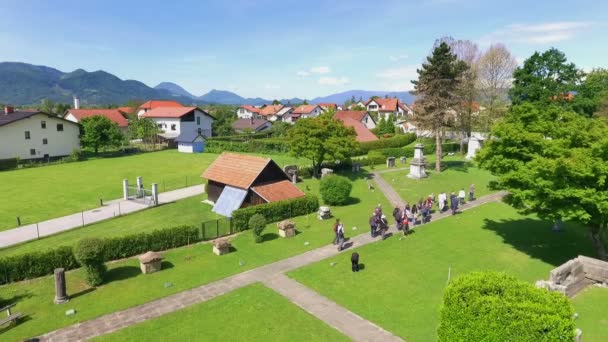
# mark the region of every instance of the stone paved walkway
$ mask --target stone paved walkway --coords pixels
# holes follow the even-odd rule
[[[393,207],[404,207],[405,203],[398,193],[394,189],[394,188],[387,183],[380,175],[380,173],[383,173],[397,171],[401,171],[405,169],[388,169],[390,170],[379,171],[371,173],[371,177],[375,182],[379,190],[383,192]]]
[[[360,317],[319,295],[314,296],[310,294],[311,290],[302,285],[292,288],[293,284],[281,278],[287,272],[341,253],[337,251],[336,246],[328,245],[286,259],[228,277],[220,280],[121,311],[109,314],[64,328],[50,332],[40,337],[40,341],[82,341],[173,312],[189,306],[204,302],[210,299],[256,282],[264,282],[309,312],[323,320],[350,337],[360,341],[379,341],[378,336],[384,336],[382,331],[371,328],[375,326],[372,322],[365,323],[365,327],[355,326],[361,324]],[[347,243],[348,250],[375,242],[381,238],[371,238],[370,234],[361,234],[350,239]],[[489,202],[500,200],[505,193],[497,193],[480,198],[473,202],[464,205],[461,210],[467,210]],[[446,213],[434,215],[433,221],[450,215]],[[305,305],[301,302],[305,297],[313,301]],[[395,233],[397,229],[393,226],[390,231]],[[335,315],[329,320],[328,315]],[[282,286],[287,285],[287,290]],[[393,336],[394,340],[399,339]],[[355,321],[359,323],[353,325]]]
[[[122,215],[150,208],[145,204],[130,200],[124,200],[120,199],[106,202],[104,206],[86,211],[49,220],[0,232],[0,248],[3,248],[42,237],[81,227],[84,225],[94,223]],[[177,200],[198,195],[204,193],[204,185],[196,185],[159,194],[159,204],[163,204],[173,202]]]
[[[265,285],[271,288],[317,318],[333,327],[354,341],[403,341],[402,339],[383,329],[372,322],[368,321],[303,285],[289,278],[285,274],[280,274],[264,282]]]

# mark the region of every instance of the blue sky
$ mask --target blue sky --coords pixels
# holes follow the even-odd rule
[[[230,90],[247,97],[284,98],[297,96],[307,98],[352,89],[379,90],[408,90],[419,66],[429,52],[435,39],[447,35],[476,42],[484,49],[494,42],[503,42],[520,62],[535,51],[543,51],[553,46],[565,52],[568,58],[582,68],[608,67],[608,2],[599,0],[537,1],[428,0],[424,1],[350,0],[272,1],[268,0],[210,1],[163,1],[1,0],[0,41],[2,47],[0,61],[17,61],[50,66],[66,72],[81,68],[90,71],[105,70],[123,79],[137,79],[153,87],[161,81],[175,82],[198,96],[212,89]]]

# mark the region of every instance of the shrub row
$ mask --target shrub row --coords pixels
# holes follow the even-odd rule
[[[201,240],[200,229],[193,226],[180,226],[172,228],[157,230],[147,233],[136,234],[120,237],[102,239],[104,262],[115,260],[141,254],[151,250],[160,251],[187,245]],[[55,268],[74,269],[80,267],[74,255],[73,248],[69,246],[64,246],[42,252],[34,252],[0,259],[0,284],[4,284],[53,274]]]
[[[317,196],[311,195],[306,195],[306,196],[293,199],[243,208],[236,210],[232,213],[232,222],[237,231],[247,230],[249,219],[256,214],[261,214],[265,218],[267,222],[275,222],[296,216],[305,215],[316,211],[320,205]]]
[[[0,159],[0,171],[16,169],[18,165],[19,161],[19,159],[17,158],[11,158],[7,159]]]
[[[373,141],[359,143],[359,149],[361,154],[367,154],[369,151],[374,150],[387,148],[402,147],[408,145],[416,140],[416,134],[412,133],[408,133],[406,134],[402,134],[396,135],[390,138]]]
[[[381,149],[375,150],[368,152],[368,158],[382,156],[385,160],[386,157],[406,157],[410,158],[414,156],[414,146],[405,146],[407,147]],[[460,144],[458,143],[451,142],[442,144],[442,153],[455,153],[460,151]],[[436,145],[432,144],[424,145],[423,152],[426,155],[433,155],[435,152]],[[464,145],[465,152],[468,144],[464,144]],[[386,162],[384,160],[379,163]]]
[[[212,153],[220,153],[224,151],[255,153],[285,153],[289,151],[289,145],[285,140],[279,139],[256,139],[254,140],[238,142],[215,140],[208,140],[206,143],[206,151]]]
[[[254,139],[262,139],[271,137],[272,133],[270,132],[257,132],[259,133],[244,134],[240,134],[224,136],[218,136],[207,138],[207,141],[216,141],[237,142],[241,142],[248,141]]]

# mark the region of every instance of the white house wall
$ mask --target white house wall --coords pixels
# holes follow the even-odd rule
[[[212,127],[213,119],[199,110],[195,110],[194,121],[186,122],[182,122],[180,118],[151,118],[157,125],[163,132],[179,135],[183,132],[198,132],[199,127],[201,130],[201,134],[206,137],[210,137],[212,134]],[[175,125],[175,129],[172,129],[172,125]],[[158,126],[158,125],[162,125],[162,127]]]
[[[14,158],[18,156],[21,160],[43,158],[46,153],[51,157],[67,156],[71,154],[73,150],[80,149],[80,144],[79,137],[80,133],[79,126],[66,121],[50,117],[43,114],[38,114],[28,118],[22,119],[0,127],[0,159]],[[63,131],[57,131],[57,124],[63,124]],[[30,131],[30,139],[25,139],[25,131]],[[41,121],[46,121],[46,129],[41,128]],[[30,155],[30,149],[35,149],[35,155]],[[47,138],[47,145],[43,144],[43,138]]]

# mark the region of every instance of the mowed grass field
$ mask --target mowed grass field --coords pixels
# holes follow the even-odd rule
[[[51,276],[0,286],[0,297],[7,303],[17,302],[16,310],[28,316],[18,325],[4,331],[0,330],[0,340],[17,341],[105,314],[138,305],[245,271],[329,244],[333,239],[333,220],[318,221],[315,212],[307,215],[294,218],[298,235],[289,239],[278,238],[276,223],[269,223],[264,233],[264,243],[255,244],[251,230],[230,238],[235,251],[220,257],[212,254],[212,244],[204,243],[162,252],[165,258],[162,272],[146,275],[141,274],[138,259],[134,257],[108,264],[107,281],[101,287],[91,288],[84,282],[85,274],[81,268],[66,273],[67,290],[71,297],[66,306],[53,304],[54,292],[54,277]],[[347,237],[370,232],[367,225],[369,215],[378,203],[387,208],[389,203],[380,191],[369,192],[364,174],[347,175],[353,179],[352,201],[349,205],[331,207],[333,215],[342,219],[345,224]],[[121,235],[121,227],[127,225],[126,220],[132,220],[130,216],[104,221],[105,227],[115,235]],[[315,179],[306,179],[297,185],[307,193],[318,194],[319,181]],[[54,247],[61,242],[63,233],[51,240],[42,238],[35,247],[40,250]],[[182,210],[188,210],[190,215],[201,206],[207,206],[194,197],[191,202],[186,201]],[[160,223],[163,216],[153,212],[163,210],[162,206],[141,212],[139,220],[147,222],[146,215],[154,215]],[[103,230],[91,226],[75,230],[74,234],[88,236],[86,229],[94,229],[95,234],[103,234]],[[6,255],[32,250],[27,244],[7,250]],[[238,322],[239,314],[235,311],[232,316],[217,318],[222,322]],[[64,314],[67,309],[75,309],[77,314],[69,317]],[[166,225],[172,225],[171,216],[167,217]],[[71,243],[77,241],[78,236],[70,236]],[[175,216],[181,211],[175,210]]]
[[[574,305],[575,311],[578,315],[576,322],[577,327],[583,331],[583,341],[598,341],[596,342],[608,341],[608,288],[589,287],[578,294],[572,300]]]
[[[397,171],[392,171],[381,173],[381,177],[394,188],[397,193],[407,202],[416,202],[420,199],[432,194],[436,196],[443,191],[449,196],[452,191],[458,194],[459,190],[464,189],[468,199],[469,185],[475,184],[475,196],[476,198],[492,193],[488,188],[489,182],[495,178],[489,172],[478,168],[471,162],[465,161],[459,158],[452,157],[443,161],[444,169],[441,173],[434,172],[434,163],[430,163],[425,170],[430,177],[418,180],[408,178],[409,169]]]
[[[260,284],[253,284],[200,304],[133,326],[121,330],[117,332],[94,339],[94,341],[255,341],[349,341],[349,339],[320,320],[304,311],[280,295]]]
[[[100,159],[26,169],[0,172],[0,182],[2,189],[0,200],[0,231],[16,227],[18,215],[23,225],[34,223],[98,207],[100,198],[107,201],[122,197],[122,179],[128,179],[134,185],[137,176],[142,176],[145,187],[150,188],[152,183],[158,183],[160,192],[167,191],[204,182],[200,177],[204,170],[217,158],[218,154],[205,153],[197,154],[178,153],[176,149],[130,156]],[[268,155],[281,166],[289,164],[298,164],[298,159],[284,155]]]
[[[415,233],[404,239],[394,235],[387,240],[356,249],[365,268],[356,274],[351,272],[349,258],[352,251],[290,272],[289,276],[363,317],[383,327],[408,341],[433,341],[437,339],[436,331],[439,321],[439,310],[449,274],[452,278],[465,273],[478,270],[496,270],[505,272],[532,283],[540,279],[547,279],[551,269],[580,254],[591,256],[596,256],[583,228],[566,224],[565,232],[557,233],[551,231],[551,223],[531,216],[523,216],[504,203],[490,203],[455,216],[440,220],[418,228]],[[602,313],[598,310],[581,316],[579,320],[581,325],[599,321],[597,315]],[[608,307],[608,299],[604,298],[594,305]]]

